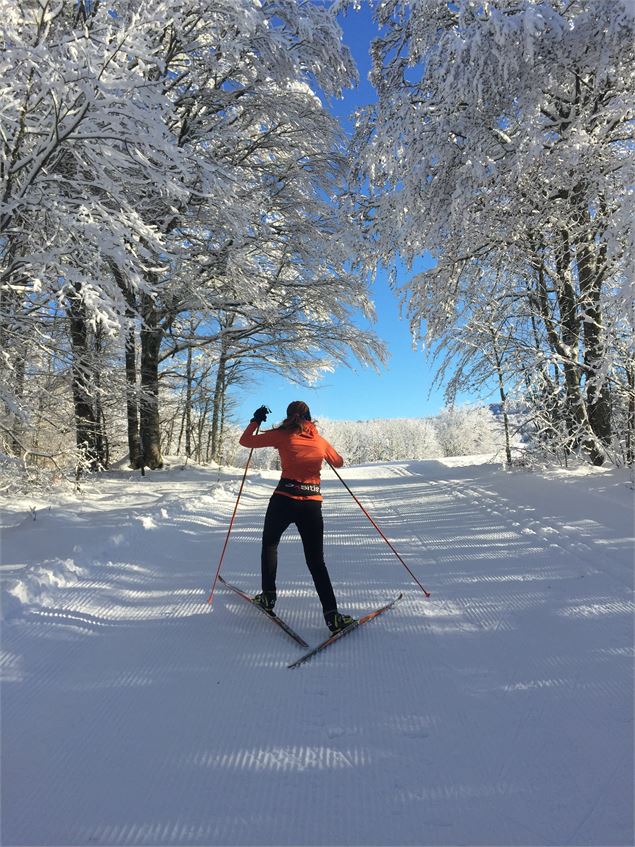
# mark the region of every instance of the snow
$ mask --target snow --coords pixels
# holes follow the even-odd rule
[[[388,463],[347,468],[342,474],[433,597],[426,599],[330,471],[324,472],[327,559],[342,611],[359,614],[403,591],[404,598],[393,610],[294,671],[286,667],[302,651],[257,613],[219,585],[211,610],[205,603],[240,480],[240,472],[178,466],[144,477],[119,470],[94,479],[81,499],[52,490],[47,500],[3,503],[2,747],[3,845],[137,844],[282,845],[633,844],[633,492],[623,471],[508,473],[480,458]],[[249,475],[222,571],[225,578],[250,591],[258,590],[258,549],[263,513],[277,474],[262,470]],[[280,550],[278,612],[313,645],[327,634],[296,534],[289,534]]]

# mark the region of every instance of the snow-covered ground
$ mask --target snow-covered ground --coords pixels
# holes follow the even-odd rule
[[[329,470],[324,475],[327,558],[341,609],[358,615],[402,591],[405,598],[394,609],[294,671],[286,667],[302,650],[259,614],[220,586],[211,609],[205,603],[237,491],[240,474],[179,467],[142,478],[125,472],[105,474],[81,500],[53,492],[48,502],[11,502],[3,508],[2,745],[2,841],[4,845],[170,844],[247,845],[633,845],[633,493],[623,472],[510,474],[478,461],[432,461],[347,468],[342,474],[432,595],[428,601]],[[256,471],[248,478],[222,574],[248,591],[257,591],[260,525],[276,474]],[[314,645],[327,634],[297,536],[289,533],[280,550],[278,611]]]

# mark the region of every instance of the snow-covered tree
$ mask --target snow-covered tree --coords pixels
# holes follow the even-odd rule
[[[182,202],[188,172],[164,119],[168,103],[163,90],[157,35],[170,4],[120,4],[107,9],[81,2],[41,3],[3,3],[2,99],[3,129],[0,168],[0,230],[3,346],[9,375],[25,368],[24,340],[36,326],[42,338],[58,303],[68,315],[78,449],[93,466],[104,458],[99,442],[99,418],[93,388],[98,373],[91,365],[95,334],[113,335],[119,331],[126,308],[125,294],[107,269],[116,265],[130,290],[145,288],[148,267],[165,246],[161,228],[142,214],[151,197],[161,197],[164,205]]]
[[[501,429],[489,408],[464,406],[446,408],[433,422],[439,443],[444,456],[460,456],[499,452],[503,442]]]
[[[48,329],[61,309],[67,320],[66,365],[74,399],[78,449],[93,467],[103,462],[100,379],[105,341],[118,344],[125,362],[129,450],[133,465],[161,466],[159,381],[163,362],[192,358],[192,351],[207,346],[220,356],[216,383],[226,385],[222,372],[237,362],[285,368],[311,376],[352,354],[369,363],[384,353],[373,333],[356,329],[350,318],[355,309],[371,315],[365,284],[349,267],[348,220],[339,201],[343,188],[344,161],[341,131],[318,96],[333,97],[355,79],[355,70],[333,14],[323,5],[289,0],[175,0],[121,0],[105,5],[64,0],[56,4],[25,1],[3,4],[2,107],[0,258],[4,423],[10,442],[33,410],[22,402],[24,380],[32,361],[32,336],[53,357],[57,354]]]
[[[366,235],[364,255],[369,267],[401,258],[409,265],[428,249],[437,261],[434,268],[409,280],[404,291],[415,331],[422,327],[431,342],[445,337],[466,309],[481,307],[481,275],[496,267],[511,281],[524,280],[524,312],[533,316],[541,341],[536,367],[539,373],[545,358],[563,388],[562,410],[567,436],[601,464],[611,444],[610,353],[614,340],[605,319],[608,300],[623,295],[633,252],[628,220],[632,179],[631,162],[634,77],[633,6],[623,0],[490,0],[457,0],[453,2],[393,0],[373,3],[381,33],[374,43],[372,77],[379,99],[357,115],[354,168],[359,216]]]

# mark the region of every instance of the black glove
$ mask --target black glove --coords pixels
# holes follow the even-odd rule
[[[268,414],[272,411],[264,405],[256,410],[253,415],[251,421],[260,424],[266,421]]]

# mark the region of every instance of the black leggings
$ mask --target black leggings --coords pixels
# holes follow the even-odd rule
[[[273,494],[268,505],[263,529],[261,562],[262,590],[276,593],[277,554],[278,546],[283,533],[292,522],[296,525],[302,541],[306,562],[314,582],[324,612],[336,610],[337,606],[329,575],[324,561],[323,546],[323,523],[321,501],[311,500],[296,500],[280,494]]]

